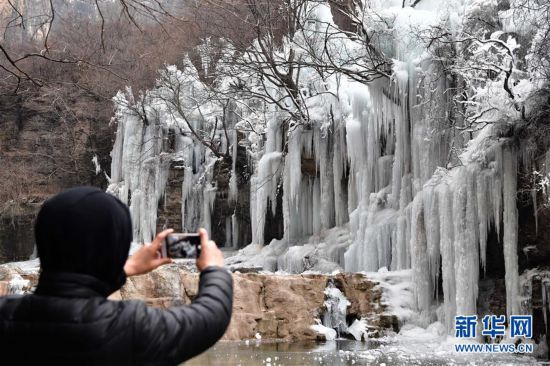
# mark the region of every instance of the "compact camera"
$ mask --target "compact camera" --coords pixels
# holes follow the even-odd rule
[[[162,257],[177,258],[199,258],[201,247],[199,234],[193,233],[174,233],[167,236],[161,248],[161,253]]]

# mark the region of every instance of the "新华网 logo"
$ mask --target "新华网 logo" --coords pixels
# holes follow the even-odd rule
[[[532,330],[533,326],[532,321],[532,315],[514,315],[510,316],[507,329],[506,324],[506,316],[502,315],[485,315],[481,320],[481,329],[478,328],[478,319],[477,315],[460,315],[455,317],[455,337],[461,339],[476,339],[478,335],[489,337],[492,339],[499,337],[505,338],[507,334],[510,339],[522,338],[524,339],[531,339],[533,335]],[[533,353],[533,344],[527,343],[507,343],[499,344],[491,343],[489,344],[455,344],[455,352],[478,353],[488,352],[491,353]]]

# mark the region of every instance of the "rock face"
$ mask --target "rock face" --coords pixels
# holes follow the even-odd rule
[[[92,97],[76,93],[69,95],[48,94],[44,88],[44,95],[19,96],[5,95],[0,96],[0,185],[0,263],[28,259],[33,251],[34,244],[33,227],[35,216],[43,201],[52,195],[66,188],[78,185],[88,185],[106,188],[105,172],[109,176],[110,158],[109,153],[112,147],[113,130],[109,123],[112,108],[110,101],[100,102]],[[100,167],[98,171],[92,162],[95,155]],[[63,109],[57,104],[63,102]]]
[[[253,339],[259,333],[264,339],[309,340],[322,339],[321,335],[310,329],[326,310],[324,305],[325,297],[324,291],[329,281],[333,281],[351,303],[347,315],[350,323],[356,318],[367,317],[375,335],[383,328],[397,328],[397,318],[384,314],[384,306],[380,304],[381,292],[374,283],[361,274],[315,275],[272,275],[248,273],[235,273],[234,278],[235,290],[232,322],[223,339],[228,340]],[[175,264],[142,276],[132,277],[116,296],[117,299],[142,299],[152,306],[164,307],[190,303],[197,294],[198,282],[198,274],[188,272]]]
[[[301,340],[324,339],[322,335],[317,333],[310,328],[326,312],[324,291],[329,281],[342,291],[351,304],[348,308],[347,319],[350,325],[356,318],[367,317],[372,336],[376,336],[385,328],[397,329],[397,319],[393,316],[384,314],[384,307],[380,302],[381,292],[376,283],[359,274],[315,275],[272,275],[248,273],[244,274],[234,273],[235,291],[232,321],[223,339],[227,340],[254,339],[259,334],[264,339]],[[141,299],[151,306],[164,308],[175,305],[189,304],[197,294],[199,277],[197,273],[192,273],[186,270],[184,265],[178,263],[163,267],[149,274],[129,278],[125,286],[110,298],[114,300]],[[25,269],[9,264],[0,266],[0,295],[16,291],[29,292],[38,279],[38,266]]]

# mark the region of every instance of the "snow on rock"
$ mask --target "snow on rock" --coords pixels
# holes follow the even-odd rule
[[[333,329],[325,326],[321,324],[315,324],[310,327],[313,331],[314,331],[324,336],[327,341],[335,340],[337,336],[337,332]]]
[[[26,279],[24,279],[19,275],[14,275],[11,279],[8,284],[8,294],[17,294],[15,295],[23,294],[25,293],[24,289],[28,287],[30,283],[30,281]]]
[[[385,267],[376,272],[364,273],[368,278],[378,283],[377,287],[381,289],[382,293],[381,304],[385,306],[385,313],[397,316],[401,323],[415,322],[415,318],[419,316],[415,310],[414,287],[411,270],[389,271]]]
[[[7,263],[0,266],[0,296],[7,295],[18,295],[27,293],[31,291],[34,285],[35,287],[40,265],[39,259],[27,260],[29,261]]]

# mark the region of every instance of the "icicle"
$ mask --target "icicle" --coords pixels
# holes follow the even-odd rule
[[[533,209],[533,215],[535,223],[535,235],[538,235],[538,211],[537,194],[537,190],[536,188],[532,188],[531,190],[531,194]]]
[[[500,236],[502,222],[503,196],[502,198],[503,190],[502,184],[503,170],[503,165],[502,167],[503,159],[502,152],[502,148],[499,144],[499,146],[495,147],[495,160],[493,170],[493,178],[491,181],[491,190],[493,194],[492,200],[493,206],[493,220],[496,230],[498,238]]]
[[[216,187],[212,186],[211,184],[207,183],[204,188],[203,191],[204,198],[203,199],[202,218],[203,227],[209,232],[211,232],[211,214],[213,207],[216,195]]]
[[[345,192],[342,186],[342,180],[343,178],[346,160],[344,156],[345,148],[345,140],[343,137],[344,132],[339,127],[335,132],[334,140],[333,141],[334,147],[333,167],[334,191],[335,223],[336,226],[343,226],[349,219],[347,209],[347,197],[345,196]]]
[[[120,182],[124,179],[123,172],[124,141],[124,120],[117,122],[117,129],[115,142],[113,148],[111,152],[111,181],[116,183]],[[127,202],[127,197],[122,197],[118,197],[125,202]]]
[[[393,247],[394,251],[392,253],[392,259],[391,270],[399,270],[407,268],[407,251],[406,234],[407,228],[406,219],[404,215],[400,215],[397,220],[396,242]]]
[[[537,277],[536,272],[527,270],[519,277],[520,296],[519,300],[520,314],[528,315],[533,313],[532,299],[533,297],[533,283]],[[541,283],[541,291],[543,291],[542,282]]]
[[[357,183],[356,179],[356,175],[350,173],[348,176],[348,185],[347,189],[348,195],[348,217],[350,216],[353,211],[357,209],[358,203]]]
[[[366,141],[367,154],[363,157],[366,161],[366,168],[363,172],[364,197],[368,197],[370,193],[379,191],[382,188],[380,184],[380,178],[377,173],[378,160],[381,154],[380,151],[380,146],[379,135],[375,119],[370,118],[365,122],[367,123],[366,136]]]
[[[390,267],[392,259],[391,257],[392,243],[396,239],[397,215],[393,209],[385,209],[385,196],[382,192],[378,194],[372,193],[368,210],[359,213],[359,219],[357,231],[358,236],[354,238],[353,243],[345,254],[345,269],[349,271],[376,271],[383,267]]]
[[[424,189],[422,194],[424,202],[424,220],[426,229],[427,251],[429,262],[429,271],[431,280],[433,284],[437,284],[439,275],[440,263],[440,226],[439,215],[438,198],[432,185],[427,185]],[[437,286],[433,286],[437,289]]]
[[[229,192],[228,197],[230,201],[235,202],[237,201],[238,196],[237,175],[236,166],[238,150],[238,133],[235,129],[232,134],[232,152],[231,156],[232,160],[232,167],[230,179],[229,184]]]
[[[313,197],[312,210],[313,220],[312,224],[313,228],[313,232],[316,233],[320,232],[321,228],[321,212],[320,214],[321,206],[321,196],[319,178],[316,176],[314,180],[313,187]]]
[[[280,176],[283,172],[282,153],[278,152],[271,152],[273,153],[264,154],[258,163],[257,172],[255,177],[251,178],[251,218],[253,243],[264,244],[264,240],[263,236],[266,216],[269,201],[272,208],[276,208],[277,183]]]
[[[240,247],[242,243],[239,242],[240,238],[239,234],[239,225],[237,217],[235,213],[233,213],[231,217],[231,226],[233,242],[232,243],[234,249],[236,249]]]
[[[157,209],[160,201],[164,194],[171,158],[162,152],[163,146],[162,142],[168,129],[161,125],[157,117],[151,114],[151,108],[147,105],[142,106],[148,115],[149,124],[145,124],[140,116],[136,115],[132,109],[127,107],[132,103],[131,91],[127,91],[128,99],[123,100],[121,94],[115,98],[118,107],[117,112],[118,127],[116,140],[112,153],[112,172],[111,183],[108,191],[116,195],[125,203],[129,203],[134,227],[134,240],[142,243],[151,241],[156,234]]]
[[[504,199],[503,212],[503,244],[505,267],[506,297],[507,305],[507,316],[518,314],[520,310],[518,301],[519,287],[518,260],[517,251],[518,215],[516,203],[517,189],[517,158],[515,152],[512,147],[505,147],[502,158],[503,168],[503,189],[502,194]]]
[[[188,200],[191,196],[193,192],[194,178],[193,171],[191,167],[184,167],[184,170],[182,184],[182,202],[181,206],[182,228],[191,227],[193,226],[187,224],[192,220],[189,220],[186,214],[186,209],[188,202]],[[191,209],[189,212],[193,212]]]
[[[366,96],[355,93],[353,101],[353,116],[346,121],[346,133],[347,151],[350,167],[350,176],[354,177],[350,180],[350,185],[353,181],[354,185],[349,186],[349,194],[353,201],[349,204],[350,210],[356,207],[359,201],[364,199],[364,191],[363,174],[362,172],[365,160],[366,151],[365,147],[364,132],[366,128],[361,122],[364,115],[369,113],[365,110],[368,104],[364,99]]]
[[[319,148],[318,153],[320,160],[320,182],[321,196],[321,224],[323,228],[329,228],[334,226],[335,219],[334,206],[334,184],[332,160],[333,156],[331,151],[331,147],[327,138],[321,138],[319,142]]]
[[[541,181],[542,188],[542,192],[545,197],[547,201],[550,201],[550,193],[549,189],[550,183],[550,149],[546,152],[545,156],[543,174],[542,183]]]
[[[231,221],[231,217],[226,217],[225,220],[225,241],[224,246],[227,247],[231,247],[233,246],[232,229]]]
[[[429,269],[428,252],[424,216],[423,192],[419,192],[412,203],[412,219],[410,244],[411,250],[411,261],[413,272],[413,280],[414,284],[416,308],[421,312],[425,312],[429,311],[433,294],[433,289]]]
[[[490,195],[488,184],[489,186],[488,176],[486,171],[481,171],[477,176],[476,188],[477,196],[478,217],[479,229],[479,243],[480,263],[484,270],[486,269],[486,258],[487,244],[488,230],[491,220],[488,207]]]
[[[297,205],[297,200],[301,189],[302,175],[301,167],[302,139],[301,135],[302,133],[302,126],[296,126],[293,131],[289,132],[288,141],[288,152],[285,158],[285,164],[290,166],[289,176],[284,175],[284,179],[289,179],[290,181],[289,187],[290,191],[288,196],[292,205]]]
[[[398,118],[395,123],[396,129],[395,133],[396,143],[396,148],[392,170],[392,176],[391,180],[392,184],[392,206],[396,209],[398,209],[400,204],[401,182],[406,170],[404,166],[405,160],[404,152],[405,146],[405,141],[408,140],[407,132],[404,125],[405,121],[404,119]],[[401,116],[398,112],[396,116]]]
[[[379,158],[377,164],[377,174],[379,181],[378,183],[380,188],[381,189],[385,187],[390,184],[391,184],[392,170],[393,159],[393,155],[386,155]]]
[[[448,185],[444,183],[437,187],[440,229],[441,265],[442,273],[443,291],[445,315],[445,323],[446,327],[449,332],[454,328],[454,318],[456,314],[456,290],[455,267],[453,236],[453,219],[452,215],[453,205],[451,194]]]
[[[475,164],[467,168],[466,180],[467,188],[467,195],[466,218],[467,230],[463,235],[467,238],[468,242],[470,267],[470,277],[472,288],[473,303],[476,304],[478,295],[479,269],[480,264],[479,253],[479,223],[476,190],[476,179],[479,169],[479,165]]]
[[[471,218],[467,215],[471,214],[472,208],[468,201],[475,199],[472,197],[468,197],[469,190],[467,185],[468,175],[467,168],[461,166],[457,174],[462,177],[454,189],[453,206],[452,216],[454,224],[454,252],[455,268],[456,288],[456,315],[462,315],[477,314],[476,306],[478,279],[478,269],[479,263],[477,259],[478,254],[478,250],[475,246],[475,236],[472,232],[472,225]]]
[[[400,186],[401,188],[399,205],[401,214],[397,223],[397,245],[397,251],[396,251],[398,258],[396,265],[398,269],[403,269],[410,268],[411,264],[410,246],[411,220],[411,205],[408,204],[412,201],[411,175],[406,175],[402,177]]]
[[[294,206],[292,204],[290,196],[290,181],[289,177],[290,173],[290,164],[285,164],[284,167],[282,187],[283,185],[283,194],[282,201],[283,207],[282,209],[283,213],[284,235],[285,242],[289,242],[296,237],[296,233],[294,231],[297,225],[300,225],[300,223],[295,223],[297,218],[293,217],[293,213],[296,211]]]
[[[250,180],[250,216],[251,220],[252,242],[254,244],[263,244],[263,226],[265,223],[265,216],[262,220],[262,217],[258,216],[257,211],[259,207],[258,200],[258,195],[257,193],[259,188],[257,182],[259,178],[252,176]]]

